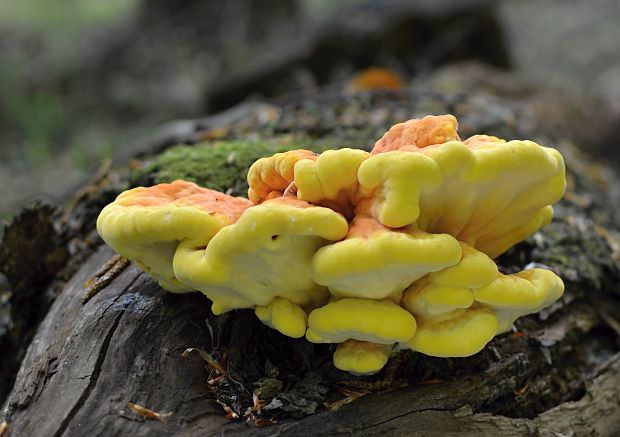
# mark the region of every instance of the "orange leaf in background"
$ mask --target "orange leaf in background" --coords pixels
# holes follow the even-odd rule
[[[397,90],[405,87],[405,83],[397,74],[390,70],[385,68],[372,67],[363,70],[353,75],[349,81],[346,88],[347,91],[352,93],[378,89]]]

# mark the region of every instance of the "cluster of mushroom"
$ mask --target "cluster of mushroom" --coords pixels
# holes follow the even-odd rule
[[[493,259],[549,222],[552,216],[551,204],[559,200],[565,189],[564,162],[558,151],[527,141],[507,141],[479,134],[462,141],[457,134],[457,121],[451,114],[412,120],[393,126],[376,144],[371,152],[354,149],[329,150],[318,155],[308,150],[293,150],[257,160],[248,172],[249,199],[233,197],[183,181],[126,191],[100,213],[98,232],[112,248],[132,260],[170,292],[202,291],[211,301],[215,315],[239,308],[253,308],[260,321],[288,336],[319,343],[339,343],[333,357],[337,368],[359,374],[375,373],[384,366],[394,348],[408,348],[437,357],[462,357],[477,353],[497,334],[508,330],[517,317],[536,312],[557,300],[563,293],[563,281],[549,270],[533,268],[513,275],[501,274]]]

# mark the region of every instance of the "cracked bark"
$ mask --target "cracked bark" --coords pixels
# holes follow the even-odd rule
[[[93,267],[101,265],[113,255],[109,249],[103,247],[88,260],[67,285],[65,291],[54,303],[28,351],[17,379],[18,383],[4,411],[12,428],[18,427],[20,435],[60,436],[65,435],[105,435],[124,434],[134,427],[137,435],[151,435],[152,427],[145,427],[130,414],[123,411],[129,401],[161,410],[179,410],[179,403],[185,405],[184,421],[198,414],[206,414],[205,420],[225,423],[218,406],[206,401],[203,387],[204,371],[199,361],[181,359],[180,355],[183,350],[179,337],[193,338],[196,345],[204,345],[202,334],[196,328],[202,320],[184,321],[164,333],[159,330],[163,321],[174,319],[180,320],[179,314],[188,311],[197,302],[191,298],[178,306],[161,304],[177,302],[180,296],[169,295],[133,266],[127,269],[106,289],[83,307],[79,301],[84,283],[92,272]],[[175,425],[173,418],[168,424],[150,424],[163,430]],[[32,408],[40,409],[46,420],[32,414]],[[58,363],[56,371],[51,372],[49,367],[50,359]],[[115,431],[107,425],[112,422],[123,425]],[[51,343],[43,342],[44,338],[54,339]],[[205,306],[203,317],[207,317],[208,310]],[[188,374],[200,375],[198,380]]]

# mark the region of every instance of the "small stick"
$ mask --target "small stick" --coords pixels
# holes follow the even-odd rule
[[[173,413],[159,413],[137,404],[132,403],[128,403],[128,408],[141,415],[148,420],[156,420],[163,421],[167,417],[171,416]]]
[[[329,411],[334,411],[370,393],[369,391],[357,392],[340,387],[339,390],[346,397],[338,401],[330,403],[324,403],[324,405]]]
[[[277,423],[277,420],[274,418],[259,418],[254,421],[254,425],[257,427],[263,427],[272,425]]]
[[[250,410],[251,412],[255,412],[259,414],[260,414],[262,409],[265,405],[265,401],[261,400],[260,398],[261,390],[257,389],[253,391],[253,405]]]
[[[229,420],[234,420],[239,418],[239,415],[231,408],[222,401],[216,398],[216,402],[220,405],[221,405],[224,410],[227,414],[226,413],[226,418]]]
[[[600,315],[601,317],[612,330],[620,337],[620,322],[619,322],[607,313],[603,312]]]
[[[224,367],[208,353],[202,349],[198,348],[188,348],[180,355],[184,358],[188,357],[190,353],[195,351],[198,352],[202,359],[209,365],[218,371],[221,375],[228,376],[227,370],[223,368]]]
[[[93,277],[86,281],[85,286],[86,289],[84,294],[81,299],[81,303],[85,304],[110,283],[129,266],[130,262],[127,258],[117,254],[115,255],[109,260],[97,271]]]

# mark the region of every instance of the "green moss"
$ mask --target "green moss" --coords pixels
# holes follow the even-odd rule
[[[162,154],[147,161],[132,173],[132,186],[149,185],[171,182],[178,179],[194,182],[201,186],[236,195],[245,195],[247,191],[246,175],[249,168],[258,158],[268,156],[278,152],[310,147],[305,141],[293,141],[288,137],[282,137],[269,142],[257,142],[234,140],[175,146],[167,150]],[[326,148],[325,146],[316,146],[312,149],[319,152]]]

